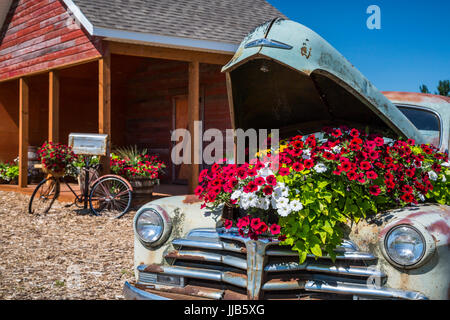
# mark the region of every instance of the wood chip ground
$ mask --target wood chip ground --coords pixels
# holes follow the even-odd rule
[[[120,219],[115,219],[76,214],[74,206],[67,208],[61,203],[56,202],[48,214],[40,216],[29,215],[27,211],[29,196],[17,193],[0,191],[0,299],[123,299],[122,290],[123,282],[133,280],[133,234],[132,223],[135,212],[130,212]]]

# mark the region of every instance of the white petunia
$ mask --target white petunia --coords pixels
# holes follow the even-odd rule
[[[429,177],[432,181],[436,181],[438,179],[438,175],[433,171],[432,171],[428,172],[428,174]]]
[[[232,194],[231,196],[231,200],[236,200],[240,198],[241,197],[241,193],[243,193],[239,190],[235,190]]]
[[[443,175],[442,178],[442,182],[446,182],[447,181],[445,175]]]
[[[341,152],[341,147],[337,145],[333,147],[332,150],[335,154],[337,154]]]
[[[277,211],[279,215],[284,217],[288,216],[291,212],[290,208],[286,207],[279,207],[277,210]]]
[[[269,198],[264,197],[260,197],[262,198],[259,198],[257,203],[257,207],[264,210],[268,210],[270,206],[270,202]]]
[[[305,159],[310,159],[311,157],[311,151],[309,149],[305,149],[304,151],[303,149],[303,153],[302,158]]]
[[[280,197],[277,201],[277,206],[278,208],[283,207],[288,207],[289,205],[289,199],[285,197]]]
[[[317,163],[314,167],[314,170],[319,173],[322,173],[327,171],[328,169],[325,164],[321,163]]]
[[[289,205],[290,205],[290,209],[295,212],[298,211],[302,210],[303,208],[303,207],[302,203],[298,200],[292,200]]]
[[[266,164],[264,168],[263,168],[258,171],[258,175],[257,176],[261,177],[266,178],[267,176],[274,175],[273,171],[270,169],[269,164]]]
[[[450,167],[450,162],[445,162],[441,164],[442,166],[446,167]]]
[[[420,200],[423,202],[426,200],[424,195],[420,193],[418,195]]]

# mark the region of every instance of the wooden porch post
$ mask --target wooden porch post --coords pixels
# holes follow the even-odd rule
[[[103,168],[103,174],[106,174],[110,172],[110,156],[111,134],[111,56],[108,51],[99,61],[99,83],[98,81],[99,89],[99,108],[98,112],[99,122],[98,132],[104,134],[108,134],[108,140],[107,155],[101,159],[101,163]]]
[[[27,80],[24,78],[20,78],[19,83],[19,177],[18,184],[19,188],[27,188],[28,168],[28,156],[29,134],[29,88]]]
[[[59,76],[58,71],[49,71],[49,109],[48,132],[48,141],[59,142]]]
[[[195,143],[194,128],[194,121],[200,121],[200,95],[199,72],[199,61],[194,61],[189,63],[189,78],[188,91],[189,89],[188,98],[188,125],[191,137],[191,173],[189,177],[188,185],[188,189],[190,194],[194,193],[195,188],[198,186],[199,168],[199,164],[194,163],[195,156],[193,155],[199,154],[199,148],[201,148],[201,144]]]

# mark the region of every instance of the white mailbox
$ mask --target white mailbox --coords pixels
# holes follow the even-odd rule
[[[107,147],[108,135],[106,134],[77,133],[76,133],[70,133],[69,136],[69,146],[71,146],[75,154],[86,155],[92,155],[105,156],[107,151]]]

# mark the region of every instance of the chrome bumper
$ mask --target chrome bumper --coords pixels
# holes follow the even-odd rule
[[[126,300],[170,300],[172,299],[167,298],[154,294],[145,291],[137,288],[132,285],[128,282],[125,282],[123,290],[123,294]]]

